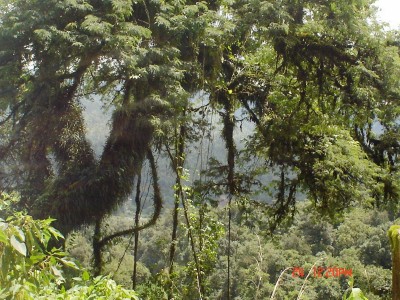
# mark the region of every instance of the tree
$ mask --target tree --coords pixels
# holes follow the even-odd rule
[[[16,1],[2,3],[1,66],[1,102],[6,113],[2,123],[13,123],[8,138],[1,146],[1,159],[9,157],[10,153],[18,153],[17,157],[22,184],[16,187],[22,191],[22,205],[27,206],[34,215],[42,217],[50,215],[57,219],[64,234],[83,223],[91,223],[108,213],[128,196],[132,190],[134,177],[138,175],[138,169],[144,160],[148,159],[153,169],[153,176],[157,173],[151,149],[151,141],[158,123],[172,114],[174,105],[187,100],[187,92],[193,84],[190,59],[195,55],[197,43],[187,44],[184,39],[196,39],[203,27],[201,19],[189,32],[189,22],[183,19],[203,14],[205,8],[202,3],[185,6],[178,3],[171,5],[158,2],[137,2],[116,0],[107,2],[89,1],[55,1],[52,10],[47,9],[51,3]],[[85,137],[85,128],[79,98],[84,94],[100,94],[116,108],[113,117],[112,128],[100,159],[95,158],[90,145]],[[153,177],[155,214],[147,226],[153,224],[161,209],[161,196],[158,192],[158,181]]]
[[[393,83],[398,80],[399,55],[391,35],[384,36],[377,24],[368,22],[368,18],[373,19],[373,12],[369,7],[373,1],[351,1],[344,3],[323,3],[319,1],[283,1],[278,3],[266,1],[236,2],[223,7],[229,17],[221,17],[228,25],[223,24],[213,53],[220,58],[213,58],[218,68],[214,75],[218,84],[209,92],[216,103],[239,103],[247,118],[256,124],[254,134],[248,139],[247,152],[250,163],[261,158],[262,162],[257,164],[258,174],[276,172],[275,181],[261,184],[273,196],[274,204],[267,209],[272,213],[271,222],[272,228],[289,214],[294,214],[297,195],[301,192],[313,199],[317,210],[333,217],[348,207],[360,202],[369,205],[397,205],[398,182],[398,88]],[[235,182],[241,182],[241,174],[235,174]],[[382,133],[376,133],[376,126],[382,128]],[[253,185],[252,189],[260,189],[259,185]]]
[[[114,0],[106,1],[38,1],[11,0],[1,2],[0,45],[0,100],[2,111],[1,126],[8,126],[6,140],[1,142],[0,155],[2,161],[15,159],[19,170],[9,175],[19,178],[10,186],[21,191],[21,206],[27,207],[34,216],[57,218],[62,232],[66,233],[80,225],[100,220],[131,193],[141,165],[148,159],[153,175],[154,212],[148,222],[120,234],[137,231],[155,223],[162,206],[157,169],[153,153],[159,139],[173,148],[168,131],[177,132],[183,127],[188,131],[193,114],[198,111],[188,99],[199,91],[209,94],[209,107],[221,115],[226,151],[226,163],[212,161],[207,171],[212,179],[201,186],[202,198],[228,194],[230,202],[245,196],[258,209],[264,208],[268,215],[271,229],[295,211],[300,191],[312,199],[317,210],[332,217],[355,204],[397,207],[399,188],[398,172],[399,134],[399,71],[398,36],[385,32],[375,23],[370,0],[334,1],[299,0],[263,1],[259,0],[184,2]],[[80,97],[100,94],[104,103],[115,107],[110,133],[100,159],[96,158],[86,137]],[[237,151],[233,135],[239,124],[240,112],[244,120],[254,125],[253,135],[249,136],[246,151]],[[253,198],[255,189],[269,193],[273,200],[271,205],[257,203]],[[276,172],[273,182],[262,182],[260,175]],[[237,166],[255,166],[251,173],[242,172]],[[372,130],[377,124],[383,133]]]

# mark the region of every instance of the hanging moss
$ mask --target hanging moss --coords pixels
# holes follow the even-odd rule
[[[49,185],[45,192],[41,195],[40,200],[35,202],[34,215],[38,217],[44,217],[51,216],[57,219],[60,227],[65,233],[78,226],[91,223],[111,212],[113,208],[125,201],[132,191],[134,178],[137,174],[138,167],[147,156],[150,161],[154,183],[155,215],[157,219],[161,209],[161,198],[157,180],[156,166],[152,157],[149,153],[150,145],[153,135],[154,127],[150,120],[154,111],[161,110],[155,103],[149,100],[149,105],[143,102],[141,106],[133,106],[128,110],[114,112],[112,131],[105,145],[103,153],[98,163],[93,158],[93,154],[86,142],[81,141],[81,147],[76,148],[77,153],[71,154],[79,142],[69,143],[58,142],[57,157],[62,164],[59,175]]]

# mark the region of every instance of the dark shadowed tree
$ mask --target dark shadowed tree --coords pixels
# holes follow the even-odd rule
[[[2,124],[11,127],[6,139],[1,141],[1,159],[5,160],[15,156],[19,173],[9,172],[11,177],[17,175],[21,178],[14,187],[22,192],[21,205],[29,209],[35,216],[42,217],[49,215],[58,219],[59,224],[65,233],[84,223],[91,223],[108,213],[132,192],[133,182],[139,168],[145,159],[152,160],[151,147],[154,131],[160,130],[162,122],[173,116],[175,110],[185,104],[191,91],[195,90],[197,76],[195,72],[198,40],[204,29],[206,21],[190,22],[194,17],[203,15],[207,7],[201,3],[185,4],[181,3],[169,4],[156,1],[137,2],[121,0],[108,1],[11,1],[2,3],[0,45]],[[97,159],[85,135],[85,128],[80,100],[91,95],[101,95],[105,104],[114,106],[111,129],[101,156]],[[161,210],[161,196],[158,192],[157,180],[153,180],[154,190],[154,214],[148,224],[154,223]]]

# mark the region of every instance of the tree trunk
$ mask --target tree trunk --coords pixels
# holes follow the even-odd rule
[[[227,181],[228,203],[228,233],[227,266],[227,300],[231,300],[231,228],[232,212],[231,208],[233,196],[236,194],[235,173],[235,158],[236,150],[235,143],[233,137],[234,129],[235,125],[234,116],[234,110],[233,105],[231,101],[227,95],[221,95],[220,98],[224,104],[225,114],[223,118],[223,137],[225,141],[225,147],[227,151],[227,160],[228,168]]]
[[[176,139],[176,146],[175,144],[176,152],[175,157],[173,157],[171,152],[171,158],[176,175],[176,185],[178,186],[180,183],[180,179],[181,173],[184,163],[185,138],[185,127],[181,124],[179,135]],[[181,195],[177,189],[174,194],[175,202],[174,201],[173,220],[173,224],[170,249],[169,258],[170,267],[169,265],[169,275],[171,276],[173,272],[175,252],[176,252],[177,235],[178,223],[178,212],[180,201]]]
[[[93,238],[92,244],[93,248],[93,270],[94,276],[97,276],[101,274],[102,270],[102,266],[103,264],[102,259],[101,248],[99,244],[100,236],[101,232],[101,219],[97,219],[95,223],[94,233]]]
[[[392,253],[392,299],[395,300],[400,300],[400,245],[399,241],[400,237],[400,225],[394,225],[389,228],[388,235],[390,240]]]
[[[136,190],[135,202],[136,206],[135,219],[135,227],[138,228],[139,226],[140,217],[141,211],[141,168],[142,170],[141,166],[138,175]],[[137,270],[138,254],[139,232],[140,231],[135,231],[134,234],[134,265],[132,277],[132,289],[136,289],[137,281]]]

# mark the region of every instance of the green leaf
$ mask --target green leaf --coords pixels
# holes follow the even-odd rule
[[[58,241],[58,238],[60,238],[64,239],[64,236],[59,231],[52,227],[49,227],[48,230],[51,234],[52,232],[52,234]]]
[[[3,230],[0,229],[0,242],[6,244],[8,244],[8,238],[6,234],[5,234]]]
[[[75,262],[68,260],[64,258],[61,258],[60,260],[63,264],[67,266],[75,269],[78,270],[79,268],[75,263]]]
[[[42,261],[46,258],[46,255],[42,253],[40,253],[36,255],[31,255],[29,258],[33,265],[34,264],[35,264]]]
[[[353,288],[349,296],[349,297],[343,299],[346,300],[368,300],[363,293],[359,288]]]
[[[1,266],[2,276],[4,279],[7,275],[9,270],[10,262],[10,257],[7,255],[3,255],[1,259]]]
[[[27,254],[27,249],[25,243],[23,242],[18,241],[14,235],[12,235],[10,239],[10,242],[14,249],[18,251],[18,252],[24,256],[28,255]]]
[[[82,279],[85,281],[89,280],[90,278],[90,274],[86,271],[84,271],[82,275]]]
[[[132,12],[132,1],[130,0],[112,0],[112,4],[114,12],[119,15],[124,16],[130,16]]]
[[[170,21],[165,18],[161,16],[157,16],[156,19],[155,23],[158,25],[164,26],[166,28],[170,28],[171,24]]]
[[[17,228],[16,229],[16,230],[18,233],[19,238],[24,242],[25,242],[25,235],[23,231],[21,229]]]
[[[92,15],[87,15],[81,25],[82,28],[93,34],[103,35],[110,32],[112,27],[110,23],[102,21],[99,17]]]
[[[60,270],[58,270],[55,266],[51,266],[52,271],[54,275],[58,277],[62,277],[62,274]]]
[[[34,33],[39,40],[42,41],[42,42],[51,40],[52,35],[50,34],[52,33],[44,29],[37,29],[33,31],[35,32]]]

